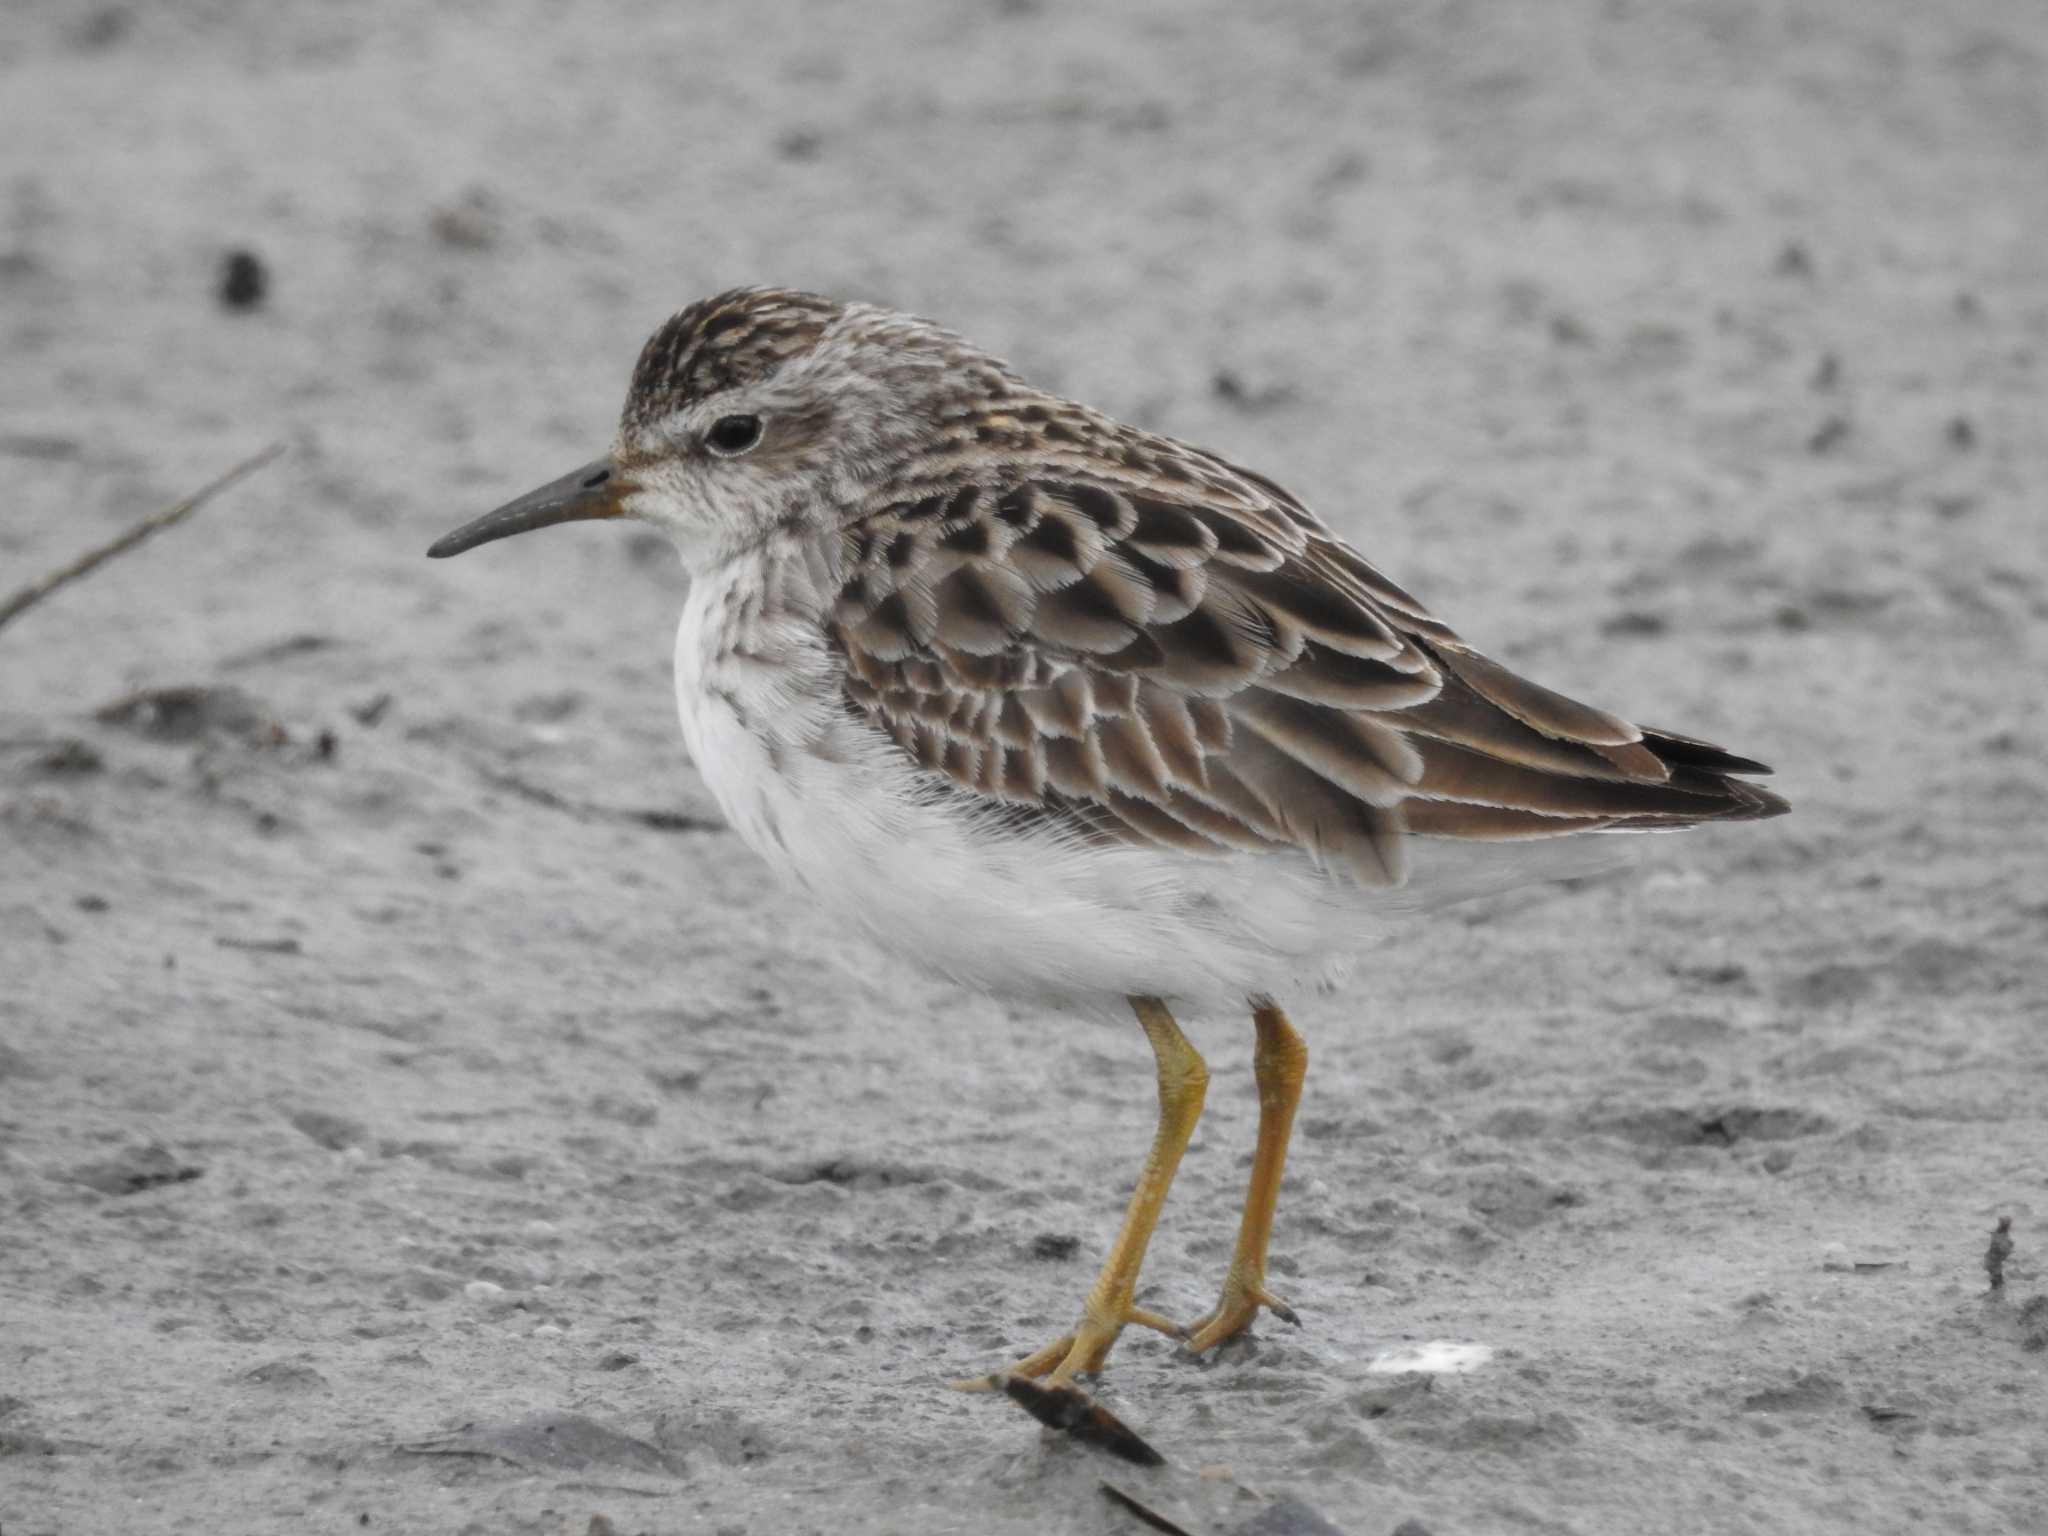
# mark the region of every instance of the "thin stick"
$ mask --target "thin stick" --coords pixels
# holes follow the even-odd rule
[[[132,525],[111,541],[83,555],[70,564],[35,581],[0,603],[0,627],[60,588],[88,574],[108,560],[140,544],[159,531],[181,522],[205,503],[281,455],[288,448],[285,442],[276,442],[247,459],[185,499]]]

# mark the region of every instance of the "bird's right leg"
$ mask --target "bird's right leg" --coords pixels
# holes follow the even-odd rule
[[[1254,1000],[1256,1039],[1254,1062],[1260,1109],[1254,1160],[1233,1255],[1216,1307],[1191,1324],[1186,1347],[1192,1354],[1203,1352],[1246,1330],[1263,1307],[1291,1323],[1299,1322],[1290,1306],[1266,1288],[1265,1270],[1269,1240],[1295,1114],[1306,1073],[1308,1055],[1306,1043],[1271,998]]]
[[[989,1389],[1005,1374],[1047,1378],[1053,1386],[1065,1385],[1075,1374],[1100,1370],[1124,1325],[1133,1323],[1181,1338],[1184,1330],[1164,1317],[1134,1306],[1135,1289],[1146,1249],[1180,1161],[1202,1109],[1207,1085],[1206,1064],[1178,1027],[1164,1003],[1157,998],[1133,997],[1129,1001],[1156,1054],[1160,1111],[1155,1135],[1121,1227],[1084,1302],[1082,1316],[1074,1329],[995,1375],[956,1383],[966,1389]]]

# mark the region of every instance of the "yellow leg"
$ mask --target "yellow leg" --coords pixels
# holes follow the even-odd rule
[[[1160,1108],[1156,1132],[1120,1229],[1084,1302],[1082,1317],[1073,1330],[1012,1365],[1007,1374],[1048,1378],[1053,1385],[1065,1385],[1076,1373],[1100,1371],[1123,1326],[1134,1323],[1181,1338],[1185,1331],[1164,1317],[1134,1306],[1134,1295],[1145,1252],[1180,1161],[1203,1107],[1208,1074],[1202,1058],[1181,1032],[1164,1003],[1156,998],[1132,997],[1130,1003],[1156,1054]],[[956,1383],[963,1388],[986,1389],[997,1384],[994,1376]]]
[[[1307,1069],[1308,1047],[1278,1006],[1269,999],[1255,1002],[1253,1015],[1257,1035],[1254,1062],[1260,1101],[1260,1114],[1253,1165],[1233,1256],[1216,1306],[1190,1326],[1187,1350],[1199,1354],[1247,1329],[1262,1306],[1291,1323],[1299,1321],[1289,1306],[1265,1288],[1265,1261],[1292,1125]]]

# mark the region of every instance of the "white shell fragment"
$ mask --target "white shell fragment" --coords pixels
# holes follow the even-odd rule
[[[1462,1374],[1474,1371],[1489,1363],[1495,1352],[1492,1346],[1476,1343],[1435,1340],[1387,1350],[1374,1357],[1365,1368],[1371,1374]]]

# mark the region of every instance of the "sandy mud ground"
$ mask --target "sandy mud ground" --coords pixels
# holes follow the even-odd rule
[[[277,436],[292,450],[254,482],[0,632],[0,1529],[41,1532],[1137,1532],[1104,1480],[1195,1533],[2043,1532],[2048,1521],[2048,1272],[2048,731],[2041,714],[2048,571],[2048,13],[2035,0],[1313,5],[316,5],[15,5],[0,15],[0,590],[52,568]],[[1296,1003],[1316,1057],[1279,1223],[1274,1276],[1304,1317],[1197,1367],[1152,1335],[1125,1338],[1104,1391],[1173,1461],[1130,1469],[939,1384],[1031,1348],[1069,1320],[1150,1133],[1151,1069],[1138,1031],[988,1003],[865,956],[767,881],[717,819],[676,738],[666,661],[682,583],[664,547],[612,528],[560,530],[440,565],[420,553],[441,530],[601,450],[642,336],[689,297],[759,279],[880,298],[951,321],[1048,383],[1281,475],[1480,644],[1571,692],[1776,762],[1794,818],[1662,842],[1623,879],[1488,899],[1402,932],[1345,995]],[[1243,1019],[1192,1020],[1216,1083],[1147,1274],[1159,1309],[1199,1312],[1227,1254],[1255,1116]],[[1464,1376],[1375,1372],[1385,1352],[1435,1339],[1490,1345],[1492,1362]],[[224,306],[222,264],[238,248],[261,260],[261,302]],[[2006,1292],[1989,1297],[1982,1255],[1998,1216],[2014,1219]]]

